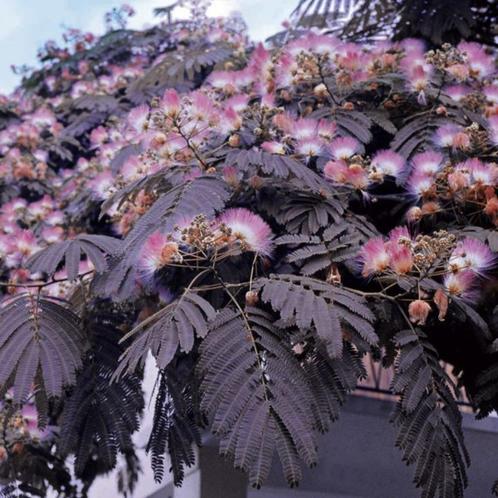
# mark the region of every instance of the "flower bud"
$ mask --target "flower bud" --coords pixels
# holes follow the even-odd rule
[[[259,301],[259,299],[258,292],[254,291],[247,291],[245,295],[245,299],[246,305],[251,306],[255,306]]]
[[[316,97],[322,98],[326,97],[326,96],[328,92],[326,85],[322,83],[321,83],[314,87],[313,92]]]
[[[415,222],[419,221],[422,217],[423,215],[422,211],[419,207],[415,206],[414,206],[407,211],[406,216],[408,222]]]
[[[448,298],[446,294],[442,289],[438,289],[434,295],[433,300],[439,311],[438,318],[440,321],[444,321],[447,313],[448,307]]]
[[[411,322],[417,325],[425,325],[428,316],[431,309],[430,305],[425,301],[418,299],[410,303],[408,311],[409,311],[409,317]]]

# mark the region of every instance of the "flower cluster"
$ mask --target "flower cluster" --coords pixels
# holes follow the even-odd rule
[[[270,227],[260,216],[244,208],[233,208],[227,210],[213,220],[208,220],[202,215],[197,216],[190,220],[184,220],[176,225],[173,232],[166,234],[156,232],[150,235],[143,246],[139,261],[139,274],[141,282],[146,285],[151,284],[154,276],[159,270],[168,266],[177,266],[195,264],[209,259],[216,263],[222,259],[244,252],[251,252],[264,256],[270,255],[273,235]]]
[[[479,281],[491,271],[496,263],[496,258],[487,245],[477,239],[468,237],[458,241],[454,235],[444,231],[435,232],[430,235],[419,235],[413,238],[406,227],[399,227],[391,231],[387,239],[380,237],[369,240],[358,254],[363,277],[379,277],[391,287],[405,277],[409,283],[408,288],[404,285],[405,295],[417,294],[417,299],[410,302],[409,311],[412,321],[420,325],[424,325],[431,309],[428,301],[430,287],[425,287],[424,282],[432,279],[441,282],[432,298],[439,310],[439,319],[443,320],[446,314],[449,299],[453,297],[461,298],[474,303],[479,299]]]
[[[333,159],[325,164],[324,171],[325,177],[340,185],[349,185],[356,189],[363,190],[372,184],[381,183],[388,177],[396,178],[403,175],[406,163],[404,158],[399,154],[391,150],[383,150],[379,151],[370,159],[358,154],[362,147],[357,140],[351,137],[342,137],[333,141],[330,147]]]
[[[414,156],[412,160],[412,171],[407,183],[407,190],[416,197],[419,205],[411,208],[407,214],[407,220],[412,221],[418,221],[424,216],[442,212],[452,205],[469,206],[473,211],[485,214],[494,224],[498,224],[498,199],[496,195],[496,189],[498,185],[498,164],[491,162],[484,162],[476,158],[467,159],[455,164],[445,158],[442,153],[435,151],[428,151]]]

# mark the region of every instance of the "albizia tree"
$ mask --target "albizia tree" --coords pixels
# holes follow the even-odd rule
[[[128,470],[121,480],[123,492],[135,482],[138,469],[132,438],[145,407],[141,387],[145,359],[152,354],[158,369],[153,426],[148,445],[156,478],[164,477],[164,455],[169,451],[175,483],[179,484],[205,429],[220,437],[220,452],[248,473],[250,484],[261,487],[275,457],[279,459],[290,486],[299,483],[302,465],[315,465],[320,436],[339,415],[340,407],[366,373],[362,361],[367,353],[396,371],[391,391],[399,397],[392,420],[401,457],[414,468],[414,481],[424,496],[463,497],[468,463],[455,391],[463,386],[479,418],[498,408],[497,298],[498,202],[498,76],[495,53],[471,41],[427,51],[423,42],[413,39],[357,45],[319,32],[289,33],[285,44],[268,48],[248,42],[240,19],[208,19],[196,1],[193,19],[134,32],[125,28],[125,18],[133,12],[126,6],[107,15],[108,33],[99,38],[74,30],[67,31],[63,48],[50,41],[39,53],[43,68],[27,73],[19,90],[0,101],[1,194],[0,239],[2,303],[0,309],[0,384],[3,397],[0,472],[10,491],[45,496],[48,487],[67,497],[84,496],[95,477],[115,467],[118,452],[124,454]],[[446,373],[439,360],[452,364],[459,386]]]

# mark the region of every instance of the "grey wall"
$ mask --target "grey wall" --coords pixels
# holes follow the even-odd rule
[[[200,452],[199,469],[193,471],[190,477],[200,480],[200,487],[178,490],[165,489],[149,498],[413,498],[417,498],[421,495],[412,483],[413,468],[405,466],[401,460],[401,452],[394,447],[394,429],[389,423],[389,416],[393,406],[392,402],[352,395],[343,410],[339,421],[333,424],[331,432],[319,437],[319,465],[313,469],[303,469],[303,479],[298,489],[290,490],[282,477],[280,466],[275,459],[268,481],[261,491],[248,488],[244,475],[217,456],[216,441],[209,437]],[[498,474],[498,418],[493,417],[477,422],[472,415],[464,414],[464,430],[466,443],[473,462],[469,470],[469,486],[465,498],[482,498],[491,497],[490,489]]]

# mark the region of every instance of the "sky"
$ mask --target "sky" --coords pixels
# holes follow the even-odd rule
[[[105,12],[124,3],[124,0],[0,0],[0,93],[9,93],[19,81],[19,76],[14,75],[10,68],[11,64],[22,65],[36,65],[36,51],[49,39],[60,40],[60,36],[65,27],[72,27],[100,34],[104,29],[103,17]],[[294,5],[293,0],[213,0],[209,13],[215,16],[226,15],[233,11],[241,12],[248,26],[251,37],[256,40],[262,40],[280,29],[282,22],[287,19]],[[154,8],[171,4],[174,0],[128,0],[127,3],[134,7],[136,14],[129,22],[128,27],[139,29],[155,21],[152,12]]]

